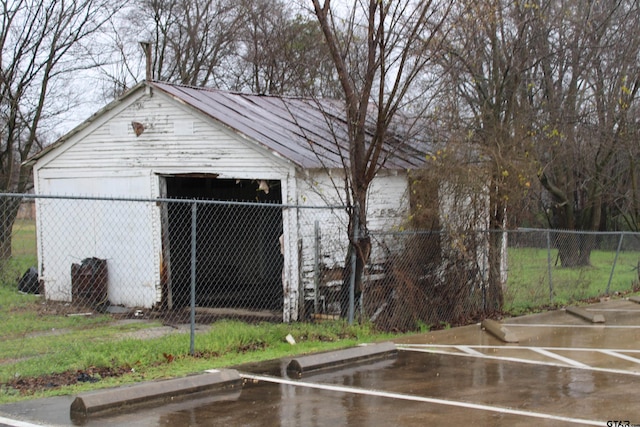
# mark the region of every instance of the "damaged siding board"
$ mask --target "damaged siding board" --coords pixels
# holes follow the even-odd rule
[[[325,286],[331,279],[320,272],[339,271],[343,268],[348,246],[347,230],[348,226],[348,217],[345,208],[333,209],[302,209],[300,221],[301,249],[302,258],[301,269],[301,279],[305,294],[304,300],[315,300],[316,276],[315,265],[317,253],[320,279],[319,286]],[[323,171],[311,171],[303,176],[299,176],[299,198],[298,203],[303,206],[340,206],[345,202],[338,193],[340,186],[344,181],[344,174],[342,170],[331,171],[331,175]],[[316,220],[318,224],[319,239],[316,239]]]
[[[348,217],[345,209],[322,210],[305,212],[306,216],[300,220],[301,237],[303,242],[301,274],[307,300],[314,298],[315,286],[315,254],[318,253],[318,263],[321,269],[320,276],[321,285],[340,283],[348,248]],[[405,174],[378,175],[371,183],[368,204],[368,229],[374,232],[378,230],[390,231],[399,230],[406,221],[409,209],[408,202],[408,182]],[[331,176],[320,170],[301,178],[299,204],[313,206],[341,205],[344,201],[337,195],[344,178],[344,171],[332,171]],[[372,249],[369,266],[375,269],[386,262],[388,254],[396,252],[400,249],[400,244],[393,235],[372,240]],[[319,240],[315,238],[314,221],[319,223]]]
[[[247,169],[257,174],[261,169],[273,175],[273,169],[282,166],[267,162],[263,153],[247,144],[241,143],[236,137],[201,120],[184,110],[167,101],[161,102],[154,98],[147,98],[136,103],[100,126],[84,138],[81,144],[74,144],[55,160],[55,169],[76,169],[83,166],[85,170],[104,169],[123,170],[123,168],[140,169],[148,168],[182,170],[187,171],[195,169],[199,171],[215,169],[220,176],[238,176],[238,173],[246,174]],[[194,135],[174,135],[173,130],[173,123],[178,121],[190,121],[194,123]],[[128,126],[128,134],[120,136],[109,135],[113,123],[119,123]],[[150,127],[138,137],[134,137],[131,121],[139,121]],[[282,170],[275,173],[282,176]]]
[[[300,238],[298,230],[298,214],[297,209],[289,208],[283,210],[283,229],[282,250],[284,258],[282,279],[283,293],[283,322],[299,321],[298,315],[299,311],[298,300],[299,302],[299,286],[300,280],[297,267],[300,261],[298,249],[298,242]]]
[[[409,214],[409,186],[406,174],[400,174],[395,175],[379,176],[373,180],[369,189],[368,220],[368,229],[373,233],[384,232],[372,241],[370,264],[376,270],[386,263],[389,255],[399,253],[402,248],[402,240],[390,232],[400,231],[407,222]]]

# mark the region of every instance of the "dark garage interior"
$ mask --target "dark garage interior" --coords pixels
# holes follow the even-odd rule
[[[283,257],[280,251],[279,237],[282,233],[281,186],[280,181],[220,179],[213,175],[197,175],[177,176],[164,176],[166,187],[166,197],[172,199],[190,199],[232,202],[228,203],[198,203],[196,213],[196,305],[200,307],[224,307],[257,310],[281,310],[283,297],[282,280]],[[163,300],[168,307],[182,307],[189,304],[191,284],[191,241],[192,203],[172,202],[163,211]],[[263,206],[264,202],[275,206]]]

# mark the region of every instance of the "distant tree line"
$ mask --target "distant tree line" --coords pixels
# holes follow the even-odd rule
[[[493,218],[492,228],[526,226],[536,226],[573,230],[640,230],[637,157],[640,146],[638,138],[640,70],[640,33],[636,25],[640,4],[633,0],[597,1],[565,1],[543,0],[518,2],[494,0],[457,2],[457,11],[443,48],[437,53],[441,88],[440,109],[447,118],[445,126],[450,132],[451,150],[457,143],[459,152],[473,150],[476,159],[486,166]],[[557,242],[563,267],[588,264],[594,238],[569,235],[567,241]]]
[[[330,61],[320,28],[314,18],[292,2],[280,0],[138,0],[126,7],[120,17],[107,32],[112,43],[104,48],[111,49],[113,61],[106,67],[100,67],[106,98],[112,97],[144,78],[138,41],[150,42],[152,47],[152,78],[158,80],[196,86],[206,86],[235,91],[277,95],[326,96],[339,97],[336,73]]]

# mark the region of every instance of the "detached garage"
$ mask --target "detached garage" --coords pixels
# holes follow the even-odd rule
[[[344,193],[342,165],[347,155],[342,108],[334,101],[252,95],[146,81],[138,85],[30,160],[33,165],[36,199],[39,274],[48,300],[67,301],[73,300],[71,265],[86,259],[105,259],[108,265],[106,296],[111,304],[133,307],[170,307],[182,304],[190,266],[184,247],[189,244],[191,219],[189,200],[208,202],[198,206],[198,248],[197,273],[202,282],[221,283],[227,280],[231,289],[250,285],[257,297],[245,307],[250,308],[259,300],[266,307],[282,309],[284,321],[297,320],[301,302],[313,297],[314,274],[314,215],[321,219],[324,243],[334,239],[339,246],[323,245],[324,252],[316,255],[325,269],[338,268],[344,261],[346,215],[344,209],[302,211],[295,206],[336,206],[344,203]],[[421,166],[426,153],[399,143],[387,147],[386,162],[373,182],[368,209],[371,229],[386,230],[402,224],[409,211],[407,171]],[[229,290],[218,284],[199,305],[242,305],[241,301],[224,297]],[[228,216],[230,202],[242,204],[242,215]],[[171,199],[177,203],[151,203]],[[63,204],[56,196],[67,196]]]

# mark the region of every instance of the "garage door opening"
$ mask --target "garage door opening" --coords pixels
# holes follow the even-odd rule
[[[280,252],[279,238],[282,234],[281,181],[221,179],[211,175],[162,176],[166,198],[225,201],[230,203],[213,204],[197,203],[196,223],[196,305],[200,307],[225,307],[255,310],[281,310],[283,300],[282,277],[283,258]],[[191,275],[191,203],[169,203],[163,211],[163,299],[169,308],[187,306],[190,301]],[[266,206],[262,203],[269,203],[275,206]]]

